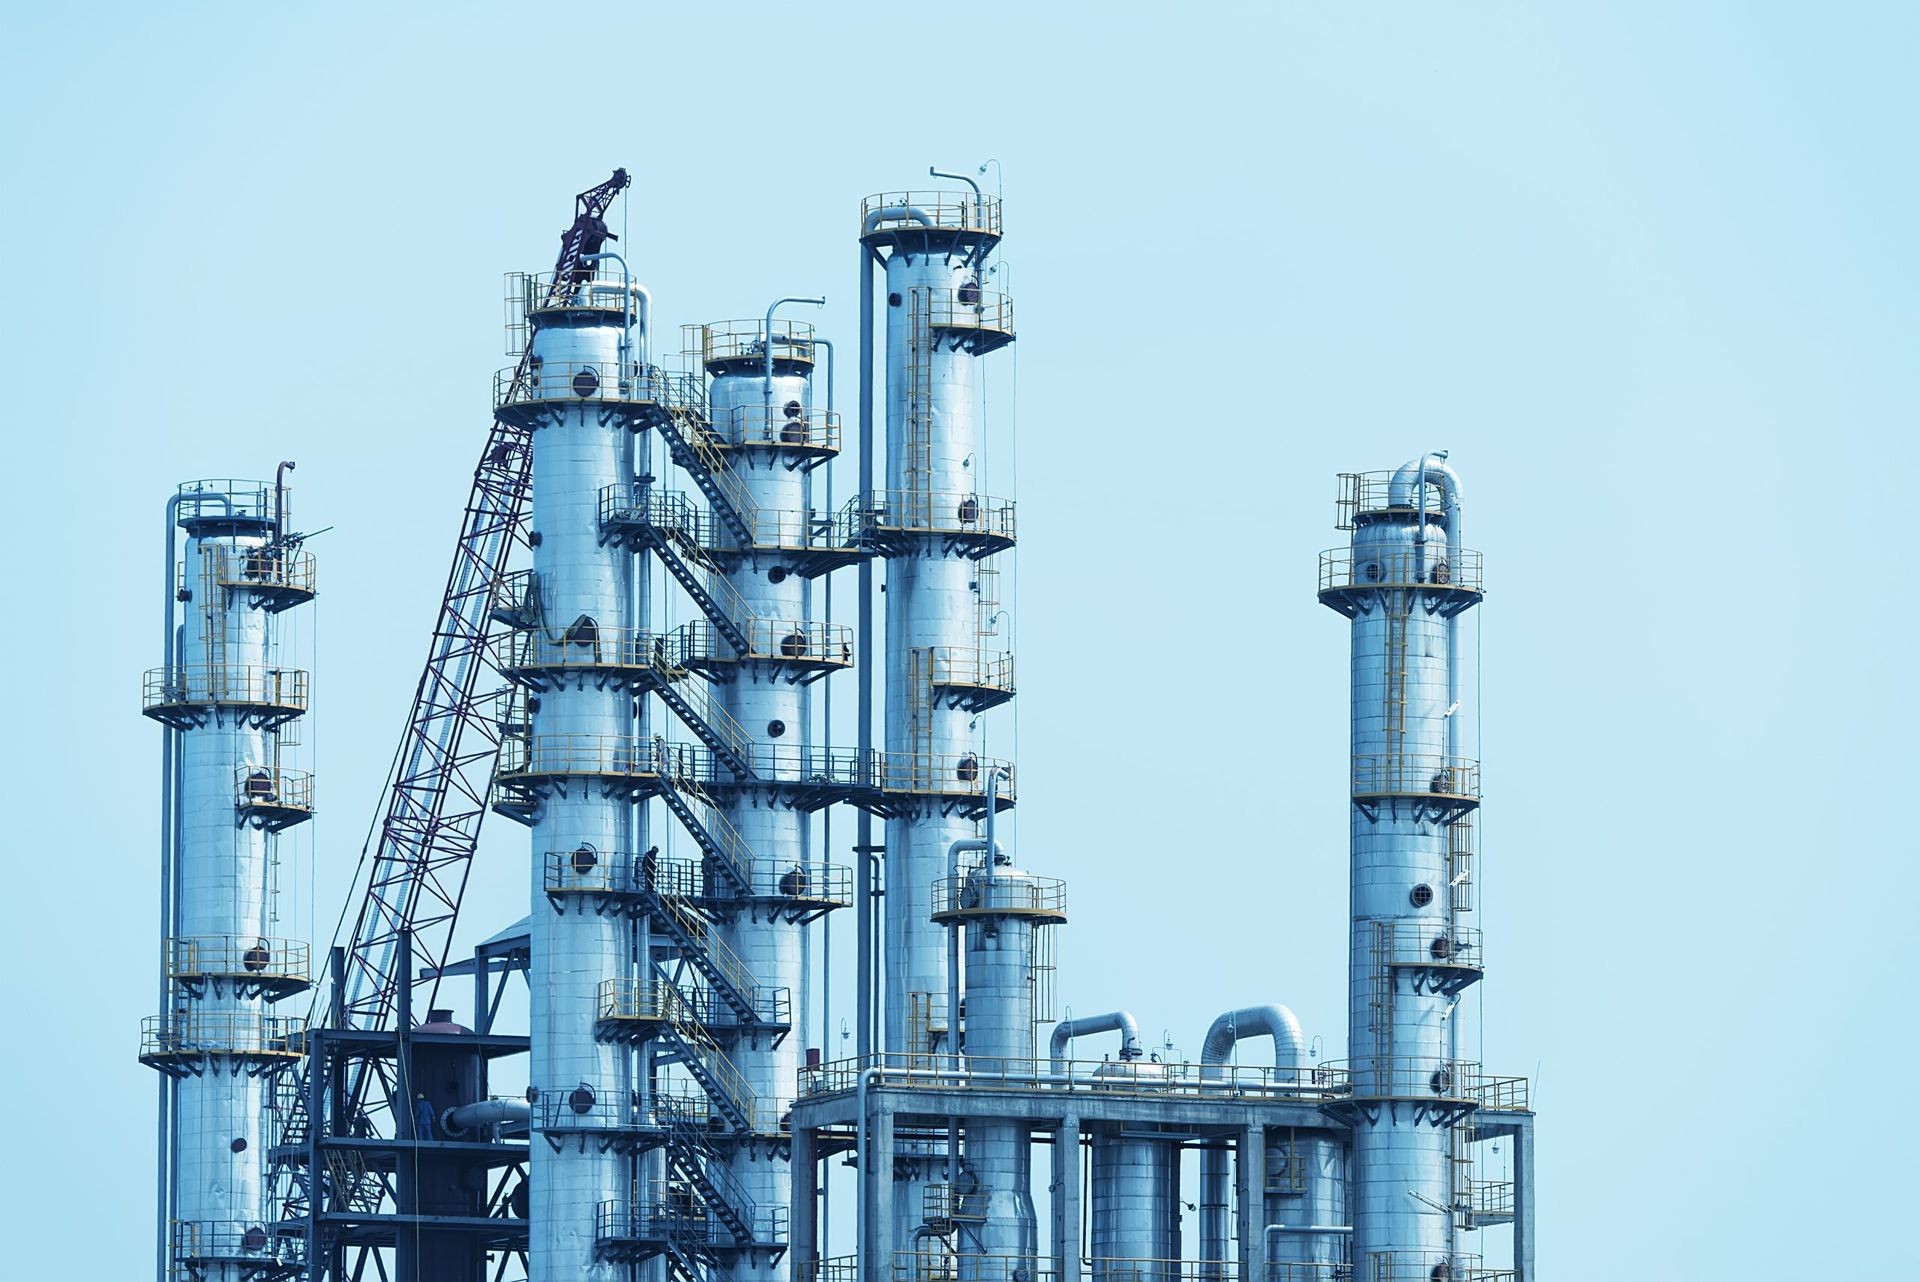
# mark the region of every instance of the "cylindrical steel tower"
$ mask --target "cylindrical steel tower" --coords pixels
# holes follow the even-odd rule
[[[312,814],[311,775],[290,767],[291,729],[308,706],[308,675],[281,665],[278,615],[314,596],[313,559],[287,531],[286,491],[278,484],[219,480],[184,484],[168,505],[168,642],[164,665],[146,675],[145,712],[168,728],[163,787],[163,948],[162,1013],[146,1021],[141,1058],[171,1077],[171,1142],[164,1156],[162,1215],[170,1222],[165,1258],[171,1276],[226,1281],[284,1275],[297,1265],[300,1239],[273,1236],[264,1185],[266,1093],[276,1073],[301,1054],[303,1020],[269,1013],[273,1002],[309,985],[308,947],[276,934],[280,874],[275,835]],[[173,559],[175,524],[187,534],[183,562]]]
[[[813,515],[812,468],[838,451],[838,423],[813,406],[814,342],[810,325],[769,320],[702,326],[697,356],[711,378],[707,399],[715,459],[707,477],[721,482],[709,503],[704,543],[748,645],[744,652],[729,644],[707,620],[691,625],[688,662],[715,681],[715,733],[736,738],[751,768],[736,772],[715,752],[704,782],[750,856],[744,887],[709,876],[704,909],[715,919],[715,953],[733,959],[757,1009],[753,1019],[727,1018],[724,1002],[714,1003],[728,1058],[753,1105],[751,1127],[715,1142],[730,1182],[752,1212],[754,1245],[737,1253],[730,1265],[734,1278],[784,1279],[792,1267],[782,1248],[791,1189],[790,1149],[781,1120],[792,1104],[803,1040],[791,1034],[805,1008],[807,923],[847,900],[847,871],[812,858],[808,812],[837,796],[832,761],[811,742],[813,682],[852,661],[850,631],[814,619],[812,579],[852,560],[850,527]]]
[[[504,740],[495,806],[532,824],[529,1084],[536,1095],[536,1123],[554,1120],[553,1101],[568,1101],[565,1117],[597,1117],[628,1106],[636,1086],[628,1045],[596,1035],[604,985],[629,980],[638,969],[633,922],[622,914],[570,910],[557,891],[580,870],[629,866],[639,855],[635,800],[651,793],[660,768],[656,747],[637,721],[635,689],[651,645],[639,629],[635,559],[626,548],[603,540],[599,521],[602,492],[631,476],[644,389],[637,370],[635,308],[627,288],[582,266],[569,281],[535,280],[527,294],[532,346],[523,366],[499,380],[496,414],[524,422],[532,438],[531,576],[515,584],[517,596],[503,604],[520,627],[505,665],[519,686],[521,704],[508,723],[525,732]],[[596,1250],[600,1208],[630,1203],[629,1162],[616,1145],[542,1141],[531,1144],[529,1276],[539,1282],[615,1281],[626,1273]]]
[[[1012,698],[1011,660],[989,644],[998,614],[991,556],[1013,546],[1013,504],[986,495],[981,358],[1013,341],[1011,300],[984,287],[986,260],[1001,238],[1000,202],[978,194],[906,192],[871,197],[863,208],[862,239],[869,253],[884,258],[887,488],[860,496],[868,541],[886,560],[884,745],[875,771],[886,817],[881,1051],[910,1058],[950,1048],[956,1013],[948,1011],[944,940],[931,919],[931,894],[953,842],[973,837],[989,777],[1005,765],[985,758],[982,711]],[[893,1167],[908,1184],[932,1177],[942,1146],[903,1138]],[[881,1227],[902,1250],[920,1223],[920,1200],[909,1187],[895,1197],[895,1224]],[[1010,786],[1000,789],[1000,804],[1011,804]]]
[[[1091,1145],[1089,1194],[1092,1282],[1171,1282],[1181,1276],[1180,1139],[1161,1140],[1142,1134],[1095,1135]],[[1125,1058],[1096,1070],[1096,1087],[1132,1091],[1165,1089],[1166,1067],[1157,1061]]]
[[[977,868],[939,880],[932,888],[932,921],[963,933],[964,1050],[966,1067],[990,1076],[1030,1071],[1037,1052],[1036,1023],[1044,1013],[1038,1002],[1037,982],[1050,954],[1043,946],[1044,933],[1065,919],[1064,884],[1056,879],[1040,878],[997,864],[990,848]],[[1038,1276],[1038,1227],[1031,1191],[1031,1142],[1026,1125],[1018,1121],[973,1119],[966,1126],[964,1159],[952,1182],[973,1204],[974,1213],[956,1221],[951,1247],[958,1278],[994,1282]]]
[[[1479,558],[1461,549],[1459,487],[1443,456],[1424,456],[1393,473],[1345,476],[1341,526],[1352,531],[1351,547],[1322,554],[1320,598],[1352,620],[1351,906],[1349,1044],[1353,1130],[1350,1198],[1355,1272],[1397,1279],[1460,1276],[1468,1264],[1456,1247],[1456,1210],[1465,1200],[1460,1124],[1472,1113],[1473,1066],[1460,1062],[1453,1038],[1457,995],[1480,976],[1478,933],[1461,925],[1471,854],[1470,816],[1478,804],[1478,768],[1459,751],[1458,644],[1454,619],[1481,598]]]

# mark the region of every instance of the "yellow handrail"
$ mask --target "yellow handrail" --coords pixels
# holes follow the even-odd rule
[[[309,811],[313,810],[313,780],[311,772],[272,766],[242,766],[236,769],[236,804],[245,807],[270,807],[279,809]]]
[[[1012,539],[1016,533],[1014,501],[968,492],[907,489],[873,491],[863,497],[863,517],[872,530],[968,536],[985,535]]]
[[[930,678],[934,686],[964,686],[998,690],[1011,690],[1015,688],[1013,654],[1005,651],[989,651],[978,647],[940,646],[932,648]]]
[[[1394,550],[1374,550],[1339,547],[1320,552],[1319,591],[1323,593],[1351,589],[1405,590],[1477,593],[1483,592],[1483,553],[1465,548],[1451,555],[1444,542],[1436,538],[1420,546]]]
[[[231,977],[260,980],[275,979],[307,980],[310,975],[310,946],[304,942],[241,934],[168,938],[163,947],[166,972],[170,978],[181,980],[215,977]]]
[[[977,231],[998,236],[1002,231],[1002,204],[997,197],[974,193],[940,190],[887,192],[870,195],[862,203],[862,236],[890,231],[908,231],[929,226],[936,229]],[[869,217],[874,219],[872,227],[867,226]]]
[[[203,545],[203,552],[211,553],[212,559],[209,569],[214,583],[229,588],[277,588],[308,594],[315,593],[316,571],[315,558],[311,552],[280,547],[238,547],[231,549],[221,544]]]
[[[1444,799],[1478,800],[1480,796],[1479,765],[1475,759],[1434,754],[1389,754],[1356,754],[1352,759],[1352,792],[1354,796],[1431,796]]]
[[[143,683],[144,706],[149,709],[173,706],[220,705],[256,706],[305,711],[308,705],[309,674],[302,670],[261,665],[215,664],[207,665],[182,665],[146,671]]]

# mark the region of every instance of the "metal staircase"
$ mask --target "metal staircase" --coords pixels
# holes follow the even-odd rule
[[[707,1160],[706,1141],[698,1122],[670,1101],[663,1100],[662,1119],[666,1124],[668,1139],[665,1149],[670,1170],[692,1186],[701,1201],[720,1222],[738,1247],[753,1246],[758,1217],[755,1203],[722,1164]]]
[[[689,671],[670,662],[662,646],[653,653],[648,664],[649,686],[688,728],[738,780],[750,780],[758,778],[751,761],[753,742],[744,729],[710,694],[704,684],[685,680]]]
[[[689,380],[687,396],[656,422],[675,464],[688,474],[712,506],[713,513],[744,547],[752,545],[758,509],[747,488],[734,472],[718,445],[699,384],[698,377]]]
[[[661,757],[657,779],[658,795],[737,892],[744,895],[751,892],[749,873],[753,858],[752,850],[744,838],[714,803],[668,745],[661,741],[658,746]]]
[[[707,922],[678,897],[663,895],[648,886],[642,894],[653,921],[673,943],[679,955],[695,970],[743,1027],[776,1027],[779,1007],[775,1001],[771,1019],[762,1004],[762,990],[741,958],[719,938],[710,933]]]
[[[718,574],[704,549],[699,546],[688,526],[657,522],[650,502],[642,518],[631,523],[642,546],[653,552],[724,638],[743,656],[751,652],[746,624],[754,613],[734,588]]]
[[[692,1010],[684,1003],[674,1002],[662,1027],[662,1035],[676,1054],[677,1061],[682,1064],[707,1096],[715,1110],[736,1134],[752,1134],[757,1110],[757,1100],[751,1086],[731,1063],[711,1035],[693,1016]]]
[[[694,904],[719,913],[753,896],[754,852],[708,790],[711,786],[757,781],[756,743],[704,683],[685,680],[690,672],[727,657],[711,647],[723,641],[742,662],[808,659],[808,639],[775,620],[761,618],[727,576],[728,563],[756,548],[763,515],[712,424],[703,375],[662,379],[664,404],[651,418],[674,464],[688,475],[707,504],[704,513],[690,496],[655,488],[649,479],[602,495],[601,537],[653,555],[696,606],[717,637],[702,637],[699,623],[689,623],[675,646],[655,649],[646,682],[712,756],[711,764],[696,760],[697,749],[658,741],[658,797],[705,855],[699,877],[663,890],[649,874],[638,894],[663,956],[654,969],[679,997],[665,1005],[650,1035],[659,1038],[659,1064],[678,1064],[709,1102],[704,1111],[663,1094],[655,1097],[656,1120],[663,1124],[670,1194],[660,1205],[668,1270],[693,1282],[730,1282],[729,1252],[785,1249],[784,1209],[760,1209],[729,1170],[720,1145],[772,1131],[779,1123],[720,1043],[748,1033],[784,1037],[791,1027],[791,994],[762,986]]]

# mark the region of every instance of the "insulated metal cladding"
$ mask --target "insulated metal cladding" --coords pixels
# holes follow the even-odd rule
[[[1180,1140],[1156,1138],[1149,1127],[1135,1126],[1095,1136],[1091,1144],[1090,1181],[1092,1276],[1095,1282],[1169,1282],[1183,1275],[1178,1263],[1181,1255]],[[1165,1065],[1140,1059],[1101,1065],[1095,1076],[1095,1088],[1150,1092],[1165,1089],[1168,1074]]]
[[[886,827],[882,1048],[892,1054],[922,1055],[951,1045],[958,1012],[948,1011],[944,941],[931,920],[930,894],[953,843],[974,837],[989,777],[1004,766],[987,758],[984,710],[1013,697],[1011,659],[994,641],[1000,615],[992,557],[1014,544],[1013,506],[989,494],[980,361],[1014,339],[1010,299],[989,287],[988,258],[1000,241],[1000,202],[974,193],[890,193],[872,197],[863,206],[862,238],[867,254],[884,260],[883,296],[864,301],[885,311],[887,473],[884,487],[861,495],[862,519],[870,545],[885,558],[885,709],[883,747],[876,769]],[[893,1166],[904,1184],[935,1175],[936,1147],[902,1139]],[[889,1249],[904,1249],[919,1225],[918,1200],[904,1187],[894,1199]],[[998,795],[1011,804],[1011,778]]]
[[[309,982],[308,945],[280,935],[278,833],[312,816],[311,774],[295,767],[296,725],[309,706],[309,675],[281,662],[280,615],[314,596],[314,559],[288,531],[285,488],[263,482],[216,480],[184,484],[167,505],[166,643],[162,666],[146,674],[145,713],[163,724],[162,915],[164,969],[161,1012],[145,1022],[141,1058],[169,1078],[162,1105],[162,1152],[159,1260],[163,1275],[235,1280],[279,1272],[298,1264],[300,1241],[273,1233],[263,1168],[269,1147],[268,1086],[300,1054],[303,1020],[274,1013],[272,1003],[305,989]],[[186,533],[183,557],[174,557],[178,531]]]
[[[524,294],[532,338],[520,367],[499,379],[496,412],[530,428],[532,456],[531,574],[513,584],[502,605],[519,627],[504,665],[516,682],[498,778],[496,806],[532,826],[530,950],[530,1085],[537,1101],[575,1100],[574,1116],[625,1105],[635,1088],[631,1051],[596,1029],[605,985],[630,978],[638,967],[630,922],[620,914],[570,910],[560,881],[581,867],[616,868],[638,858],[634,799],[648,792],[661,767],[657,746],[639,732],[633,688],[636,656],[648,643],[638,630],[634,557],[601,537],[601,493],[631,476],[645,380],[636,366],[635,308],[626,286],[583,265],[554,278],[532,278]],[[630,1180],[626,1158],[604,1145],[541,1143],[531,1145],[529,1271],[534,1281],[620,1278],[624,1271],[597,1252],[597,1208],[628,1202]]]
[[[1041,1015],[1036,982],[1044,967],[1043,934],[1065,919],[1064,884],[998,865],[989,840],[978,867],[940,880],[934,888],[932,920],[962,933],[965,1062],[969,1070],[989,1075],[1031,1072],[1036,1054],[1036,1024]],[[1032,1197],[1031,1143],[1026,1123],[1012,1119],[974,1119],[968,1123],[960,1183],[974,1200],[977,1214],[954,1227],[949,1243],[959,1278],[989,1280],[1037,1276],[1038,1226]]]
[[[1156,1282],[1181,1275],[1180,1136],[1158,1137],[1150,1126],[1115,1126],[1092,1137],[1089,1167],[1091,1274],[1095,1282]],[[1119,1059],[1102,1063],[1093,1076],[1094,1089],[1150,1094],[1166,1090],[1171,1079],[1164,1063],[1144,1058],[1137,1023],[1128,1011],[1065,1020],[1055,1026],[1050,1042],[1050,1073],[1056,1082],[1068,1075],[1064,1055],[1072,1040],[1098,1032],[1120,1031]]]
[[[811,740],[815,683],[852,662],[850,630],[815,618],[814,579],[853,560],[856,531],[849,521],[814,517],[813,473],[839,450],[838,421],[814,405],[815,342],[811,325],[772,318],[766,320],[705,325],[697,330],[699,359],[711,379],[708,394],[715,452],[709,461],[693,456],[708,490],[705,547],[717,571],[715,587],[749,642],[745,651],[729,647],[710,619],[691,626],[687,662],[715,682],[705,730],[733,743],[742,761],[729,765],[726,750],[714,752],[704,783],[750,857],[743,887],[709,875],[705,895],[714,914],[716,947],[732,957],[758,1009],[750,1019],[723,1019],[719,1032],[742,1088],[755,1102],[753,1124],[710,1155],[753,1216],[787,1222],[792,1185],[791,1149],[780,1122],[790,1107],[801,1060],[806,994],[806,933],[811,921],[847,901],[849,871],[813,857],[808,813],[840,796],[848,772]],[[735,1278],[785,1278],[791,1269],[781,1231],[757,1249],[740,1252],[731,1265]]]
[[[1348,1068],[1354,1097],[1351,1209],[1354,1266],[1403,1272],[1461,1269],[1456,1213],[1468,1195],[1459,1169],[1457,1128],[1473,1113],[1476,1066],[1460,1062],[1451,1037],[1457,995],[1480,976],[1478,934],[1462,926],[1470,868],[1470,816],[1478,804],[1478,765],[1458,752],[1457,615],[1481,599],[1478,557],[1460,548],[1459,486],[1441,456],[1425,456],[1394,473],[1343,477],[1342,526],[1352,530],[1351,546],[1322,556],[1321,600],[1352,619],[1351,911]]]

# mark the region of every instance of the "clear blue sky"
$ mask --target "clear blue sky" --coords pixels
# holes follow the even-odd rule
[[[1017,417],[1000,415],[999,488],[1019,493],[1020,851],[1073,887],[1061,997],[1083,1013],[1125,1004],[1188,1051],[1222,1008],[1284,1000],[1339,1054],[1345,970],[1345,627],[1312,599],[1316,551],[1333,543],[1333,475],[1449,448],[1468,485],[1467,542],[1483,549],[1485,1061],[1539,1079],[1542,1257],[1549,1279],[1920,1277],[1884,1238],[1914,1213],[1913,970],[1915,623],[1912,501],[1920,11],[1909,5],[1667,2],[1093,6],[34,6],[11,13],[0,59],[10,481],[4,528],[15,559],[5,753],[13,933],[4,985],[8,1264],[18,1277],[135,1277],[149,1267],[152,1079],[133,1052],[155,992],[155,729],[138,715],[138,674],[154,663],[161,502],[179,479],[268,473],[294,456],[304,525],[325,525],[317,638],[317,884],[289,908],[327,937],[416,673],[502,353],[500,273],[547,265],[573,193],[623,164],[636,175],[627,249],[669,325],[758,313],[777,294],[825,292],[825,332],[852,344],[857,201],[943,167],[1002,161],[1019,314]],[[524,911],[524,835],[501,822],[482,854],[474,930]]]

